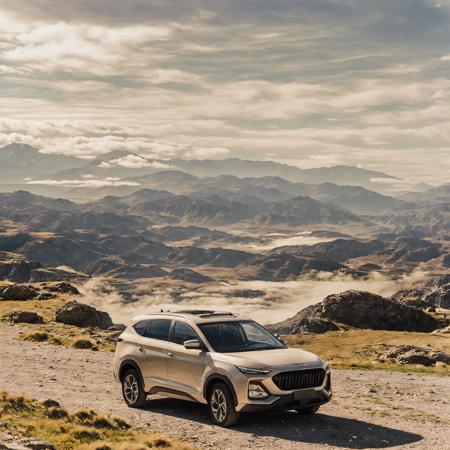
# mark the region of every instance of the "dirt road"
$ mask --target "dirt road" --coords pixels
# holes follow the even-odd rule
[[[180,437],[187,437],[200,448],[211,448],[223,450],[248,449],[321,449],[325,448],[352,449],[382,448],[391,449],[403,448],[422,449],[450,449],[450,378],[426,375],[391,373],[376,371],[334,371],[334,399],[315,416],[304,418],[292,412],[251,415],[244,416],[236,429],[227,430],[209,425],[206,407],[188,402],[151,397],[144,410],[134,410],[126,407],[121,399],[120,386],[114,382],[111,369],[112,353],[85,351],[19,341],[15,338],[20,328],[0,324],[0,389],[40,399],[54,398],[71,410],[82,407],[93,407],[103,412],[121,416],[134,425]]]

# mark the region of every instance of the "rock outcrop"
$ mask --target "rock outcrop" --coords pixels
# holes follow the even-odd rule
[[[414,305],[418,307],[425,307],[433,306],[448,309],[450,309],[450,275],[446,275],[440,277],[432,278],[426,281],[416,285],[412,289],[406,290],[401,290],[394,294],[391,298],[405,303]]]
[[[20,323],[39,324],[43,324],[43,317],[37,313],[33,311],[13,311],[3,316],[14,323]]]
[[[446,365],[450,364],[450,354],[439,351],[434,351],[428,348],[424,348],[410,345],[401,345],[390,349],[379,358],[380,360],[394,362],[399,365],[410,364],[418,364],[428,366],[436,365],[436,363],[440,363]]]
[[[5,300],[11,300],[24,301],[33,299],[37,297],[38,291],[32,287],[24,285],[18,284],[14,284],[3,287],[0,292],[0,299]]]
[[[317,323],[316,332],[329,331],[325,328],[332,329],[341,325],[349,327],[381,330],[429,332],[445,326],[441,321],[419,309],[408,306],[403,303],[364,291],[346,291],[339,294],[328,295],[321,303],[310,306],[299,312],[296,316],[271,326],[272,329],[280,333],[297,333],[303,331],[308,331],[308,324],[312,323],[309,329],[313,329],[314,320],[319,319],[323,322]]]
[[[20,437],[14,436],[6,433],[0,436],[0,450],[56,450],[54,446],[47,442],[38,440],[33,438],[25,437]]]
[[[113,325],[113,323],[108,313],[96,309],[88,305],[80,303],[75,301],[71,301],[62,306],[56,311],[55,318],[57,322],[84,328],[91,327],[95,327],[103,329],[107,329]]]
[[[71,284],[67,282],[61,282],[54,285],[47,287],[47,290],[51,292],[62,293],[64,293],[72,295],[80,295],[80,293],[76,287]]]
[[[36,282],[52,281],[84,277],[77,273],[54,268],[48,268],[44,267],[38,262],[21,259],[8,259],[0,262],[0,280],[8,280],[15,283]]]

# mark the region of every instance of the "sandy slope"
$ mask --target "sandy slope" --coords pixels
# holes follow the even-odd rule
[[[371,371],[334,371],[334,400],[313,417],[305,418],[293,413],[275,413],[243,416],[239,426],[232,430],[226,430],[209,425],[207,409],[203,406],[192,403],[153,397],[149,400],[146,409],[136,410],[127,408],[121,399],[119,386],[113,380],[111,369],[112,354],[64,348],[18,341],[16,337],[19,328],[0,324],[0,388],[40,399],[54,398],[70,409],[86,406],[92,406],[103,412],[118,415],[127,419],[133,424],[177,436],[187,436],[201,448],[230,449],[311,449],[335,448],[344,449],[387,448],[443,449],[450,448],[448,437],[450,433],[450,378],[411,374],[403,374]]]

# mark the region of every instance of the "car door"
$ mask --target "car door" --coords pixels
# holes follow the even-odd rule
[[[186,349],[183,344],[188,340],[196,339],[202,342],[200,338],[191,326],[184,322],[180,321],[175,321],[173,329],[171,342],[168,343],[167,376],[168,386],[172,389],[186,393],[195,398],[202,394],[202,388],[203,375],[205,368],[205,362],[209,355],[206,351],[193,349]]]
[[[146,388],[148,389],[154,386],[165,386],[167,383],[167,347],[170,335],[172,319],[152,319],[140,340],[140,345],[139,350],[142,354],[141,370],[145,381]]]

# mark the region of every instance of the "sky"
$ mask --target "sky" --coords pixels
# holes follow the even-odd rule
[[[348,164],[384,171],[403,178],[440,184],[450,180],[450,0],[94,0],[0,0],[0,145],[16,142],[28,143],[46,152],[88,157],[120,149],[158,158],[219,158],[232,157],[284,161],[304,168]]]

